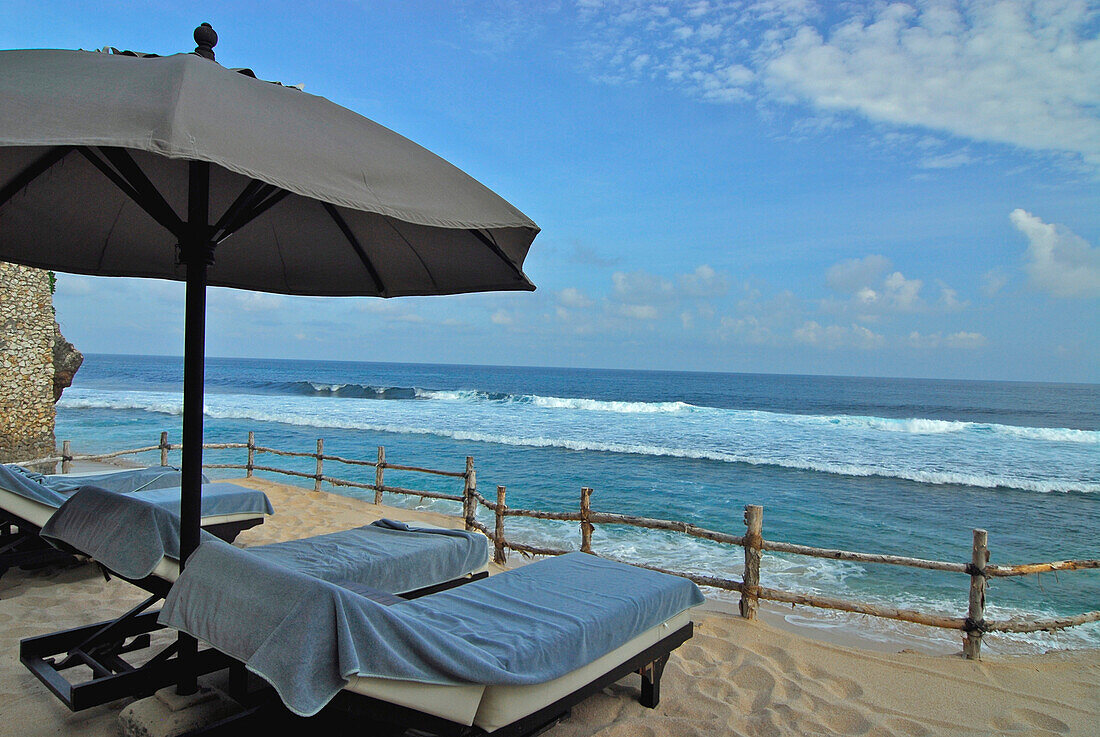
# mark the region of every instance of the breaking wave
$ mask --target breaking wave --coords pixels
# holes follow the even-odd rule
[[[678,458],[775,467],[846,476],[895,478],[925,484],[968,486],[989,489],[1005,488],[1044,493],[1099,493],[1100,484],[1089,478],[1059,478],[1043,469],[1014,471],[999,461],[928,463],[948,446],[934,445],[921,462],[894,450],[893,441],[880,433],[903,433],[932,436],[965,433],[966,441],[986,454],[989,434],[1002,434],[996,453],[1011,453],[1011,442],[1098,443],[1098,432],[1053,428],[1025,428],[977,423],[933,420],[895,420],[874,417],[793,415],[755,411],[705,409],[674,403],[598,403],[599,411],[636,413],[657,412],[690,414],[658,426],[640,417],[627,426],[614,422],[594,425],[576,417],[553,420],[537,417],[517,407],[507,414],[483,408],[478,412],[453,411],[442,407],[429,414],[412,409],[382,413],[361,410],[350,404],[344,412],[301,399],[268,406],[246,395],[206,395],[205,414],[211,418],[282,423],[298,426],[433,436],[456,440],[514,446]],[[96,392],[69,390],[60,405],[72,409],[134,410],[176,415],[182,412],[182,397],[177,394],[149,392]],[[554,398],[537,397],[513,404],[539,408],[591,411],[586,399],[543,403]],[[420,398],[440,401],[469,401],[464,392],[433,392]],[[348,385],[337,385],[323,391],[341,391]]]

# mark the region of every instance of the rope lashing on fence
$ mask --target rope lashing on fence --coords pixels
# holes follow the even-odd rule
[[[969,617],[965,618],[961,628],[966,634],[975,633],[984,634],[991,631],[985,619],[975,621]]]
[[[965,571],[968,575],[975,576],[980,576],[988,580],[992,577],[985,567],[980,568],[971,563],[967,563],[965,567]]]

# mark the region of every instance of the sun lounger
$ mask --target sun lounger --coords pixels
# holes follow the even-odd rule
[[[121,495],[90,487],[73,494],[42,528],[42,537],[59,546],[95,559],[104,569],[152,593],[148,599],[116,620],[23,640],[20,647],[20,660],[74,712],[125,696],[145,695],[173,681],[177,676],[173,644],[136,670],[121,655],[151,647],[150,634],[164,627],[156,622],[157,611],[146,611],[166,595],[179,574],[179,518],[170,505],[157,505],[140,495]],[[246,549],[246,555],[322,579],[412,597],[449,588],[487,575],[488,547],[484,535],[385,522],[336,533]],[[203,652],[202,673],[226,668],[233,662],[213,650]],[[73,685],[61,673],[79,665],[88,665],[96,675],[90,680]],[[203,532],[203,540],[219,542],[216,537]]]
[[[175,468],[156,467],[95,474],[73,475],[43,475],[12,465],[0,465],[0,577],[11,567],[41,565],[66,559],[69,554],[45,543],[39,537],[40,528],[74,492],[87,485],[125,494],[137,494],[154,503],[178,509],[180,474]],[[207,484],[203,485],[203,527],[218,537],[231,542],[242,530],[261,524],[265,515],[273,512],[266,495],[259,491],[225,483]]]
[[[580,554],[563,556],[411,600],[401,600],[371,588],[368,582],[288,564],[294,557],[257,555],[256,548],[241,550],[206,536],[169,592],[158,621],[209,643],[213,648],[202,651],[203,673],[230,666],[240,673],[242,665],[271,684],[287,708],[300,715],[314,714],[332,699],[360,713],[438,733],[516,735],[534,733],[561,717],[574,703],[631,672],[643,674],[642,704],[656,706],[661,674],[670,652],[692,636],[688,610],[703,600],[696,586],[687,580]],[[134,509],[128,523],[166,532],[162,543],[118,545],[102,553],[111,569],[136,579],[155,569],[163,548],[171,544],[172,518],[166,512],[114,495],[114,502]],[[113,501],[101,492],[81,501]],[[65,537],[80,545],[80,535],[61,530]]]
[[[457,588],[409,601],[384,601],[356,588],[343,587],[273,564],[215,540],[202,543],[166,599],[159,621],[207,642],[268,682],[285,708],[302,717],[316,714],[336,696],[359,713],[440,734],[522,735],[539,731],[595,691],[634,671],[643,673],[642,704],[653,707],[659,699],[660,678],[670,652],[692,636],[689,609],[704,600],[691,581],[579,553],[544,560]]]

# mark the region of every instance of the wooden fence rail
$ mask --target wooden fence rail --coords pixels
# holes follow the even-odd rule
[[[313,490],[320,491],[323,483],[375,491],[374,504],[381,504],[385,492],[461,503],[465,529],[483,533],[492,541],[494,561],[504,565],[508,549],[527,555],[553,556],[571,551],[509,541],[505,536],[505,518],[516,517],[579,523],[581,552],[593,554],[592,540],[596,525],[621,525],[678,533],[744,549],[744,564],[740,580],[686,571],[674,571],[628,560],[635,565],[688,578],[698,584],[740,593],[740,615],[750,619],[756,616],[759,599],[863,614],[964,632],[963,647],[966,658],[979,659],[983,634],[990,632],[1022,633],[1058,630],[1100,620],[1100,610],[1064,617],[989,621],[984,618],[988,578],[1100,568],[1100,559],[1069,560],[1013,565],[989,565],[988,535],[984,530],[974,529],[969,563],[947,562],[902,556],[827,549],[764,539],[762,506],[750,505],[745,508],[745,535],[736,535],[707,529],[685,522],[592,511],[592,488],[581,488],[579,512],[562,512],[508,508],[505,486],[498,486],[495,502],[478,493],[473,457],[467,457],[464,471],[448,471],[388,463],[383,446],[377,448],[377,460],[351,459],[324,453],[324,439],[318,439],[315,452],[288,451],[256,445],[254,432],[248,432],[248,443],[208,443],[202,447],[214,450],[247,449],[246,464],[206,463],[203,468],[244,470],[249,478],[257,471],[288,475],[313,481]],[[764,587],[760,583],[761,562],[764,551],[862,563],[884,564],[968,575],[967,617],[955,617],[817,595],[796,593]],[[23,465],[62,464],[62,473],[69,473],[73,461],[97,461],[159,451],[161,465],[168,465],[168,453],[183,446],[168,443],[168,434],[163,432],[157,445],[102,454],[72,455],[70,441],[64,441],[61,455],[29,461]],[[463,479],[461,495],[386,485],[384,475],[385,469]],[[324,461],[375,468],[374,484],[325,476]],[[256,464],[256,453],[315,459],[314,473]],[[476,518],[480,506],[493,513],[493,529]]]

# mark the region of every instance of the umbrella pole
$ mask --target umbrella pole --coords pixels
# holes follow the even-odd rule
[[[205,337],[207,270],[213,258],[214,244],[209,241],[209,163],[192,161],[189,165],[188,223],[180,247],[180,261],[186,265],[183,432],[182,437],[180,563],[181,570],[185,567],[187,559],[198,546],[200,536],[202,467]],[[177,643],[180,673],[176,692],[183,695],[197,692],[196,664],[198,648],[196,638],[181,632]]]

